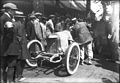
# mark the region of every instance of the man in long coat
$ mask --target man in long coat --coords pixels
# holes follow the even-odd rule
[[[28,21],[26,26],[27,38],[29,41],[35,39],[36,37],[34,26],[35,15],[32,14],[28,17],[30,18],[29,21]]]
[[[25,17],[24,15],[23,17],[23,12],[19,11],[17,11],[15,16],[15,20],[16,20],[14,23],[14,30],[15,36],[14,34],[14,39],[16,39],[16,43],[12,44],[15,46],[16,44],[16,47],[19,47],[18,52],[20,50],[22,51],[17,53],[20,53],[18,56],[16,64],[16,72],[15,70],[16,74],[16,79],[17,77],[16,81],[20,81],[18,80],[20,79],[24,76],[22,76],[25,64],[25,59],[26,59],[30,58],[29,54],[30,55],[27,49],[27,41],[25,27],[25,19],[24,21]]]
[[[14,47],[16,46],[12,46],[12,45],[14,41],[14,31],[13,26],[14,28],[13,24],[13,20],[14,22],[13,17],[15,13],[16,8],[17,9],[16,5],[12,3],[7,3],[3,5],[3,8],[5,8],[5,12],[4,13],[0,18],[0,27],[1,25],[0,29],[1,37],[0,35],[1,47],[1,54],[2,62],[1,60],[2,64],[3,76],[3,81],[6,82],[6,81],[9,82],[13,82],[14,78],[13,80],[14,74],[14,69],[16,64],[16,60],[18,56],[17,57],[18,53],[17,54],[16,50]],[[13,50],[14,48],[14,52],[10,50]],[[21,51],[20,49],[19,51]]]

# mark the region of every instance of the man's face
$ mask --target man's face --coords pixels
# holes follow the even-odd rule
[[[55,22],[55,17],[54,18],[53,16],[52,21]]]
[[[8,13],[12,15],[13,17],[15,13],[15,10],[11,9],[9,9]]]
[[[72,25],[74,26],[76,22],[77,21],[72,21]]]
[[[44,25],[46,22],[46,20],[43,20]]]
[[[42,19],[42,17],[40,16],[38,18],[40,22]]]

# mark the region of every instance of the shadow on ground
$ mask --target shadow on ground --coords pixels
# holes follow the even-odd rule
[[[97,62],[97,64],[95,64],[95,66],[104,68],[105,69],[118,73],[119,73],[119,70],[120,64],[119,64],[115,62],[110,60],[104,56],[100,55],[95,55],[95,58],[92,60]]]
[[[38,75],[39,77],[40,72],[44,73],[46,75],[51,75],[49,74],[54,73],[54,75],[60,77],[64,77],[69,76],[69,75],[66,70],[66,68],[61,64],[63,63],[58,63],[54,64],[56,63],[52,63],[45,61],[44,61],[42,65],[43,66],[39,65],[39,66],[35,68],[27,67],[25,68],[29,71],[35,71],[37,77]],[[39,69],[39,67],[40,67],[40,68]]]

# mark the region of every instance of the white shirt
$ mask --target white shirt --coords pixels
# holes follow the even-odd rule
[[[5,12],[6,15],[11,18],[11,15],[10,17],[9,13]]]
[[[11,18],[10,14],[6,12],[3,14],[5,14],[9,17]],[[12,19],[13,22],[15,22],[14,16]]]
[[[39,38],[41,41],[42,37],[41,33],[42,35],[41,30],[40,24],[38,19],[37,19],[35,20],[34,21],[34,27],[37,38]]]
[[[54,25],[51,19],[49,19],[46,24],[46,25],[49,24],[51,25],[51,27],[53,30],[54,32]]]
[[[46,24],[45,24],[41,22],[40,21],[40,25],[41,27],[43,32],[43,36],[46,36]]]

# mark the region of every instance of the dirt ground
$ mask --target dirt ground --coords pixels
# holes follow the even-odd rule
[[[65,70],[63,69],[65,68],[60,67],[60,64],[55,64],[44,62],[44,65],[42,67],[32,68],[26,67],[24,71],[23,76],[26,78],[20,82],[23,83],[84,83],[82,82],[87,83],[119,83],[119,72],[120,62],[115,62],[117,63],[109,61],[103,58],[94,58],[93,60],[93,64],[91,65],[83,64],[85,65],[79,65],[79,67],[76,73],[70,76],[68,76]]]

